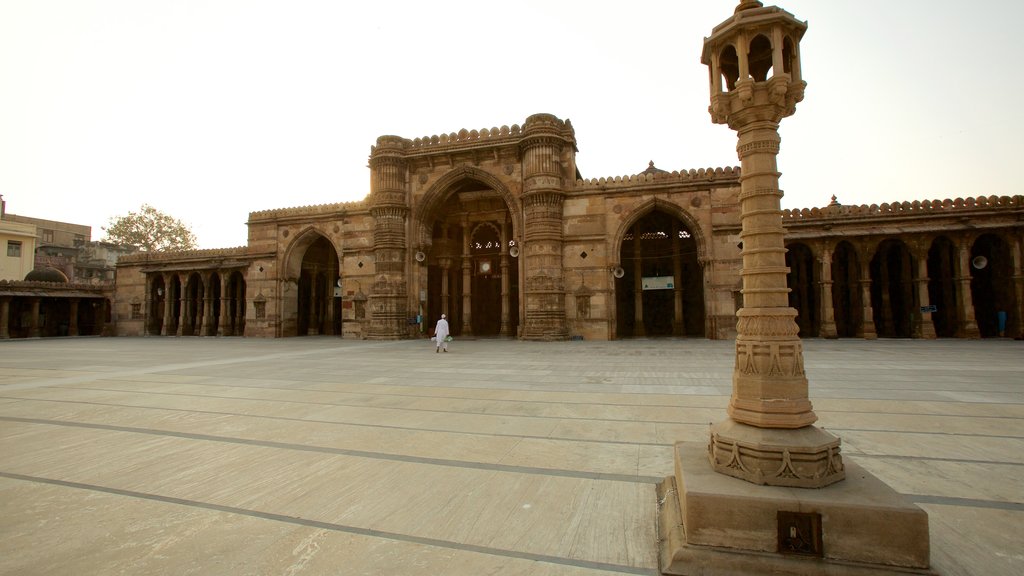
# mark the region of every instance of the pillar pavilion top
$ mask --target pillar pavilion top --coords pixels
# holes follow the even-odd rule
[[[764,7],[760,1],[744,0],[739,3],[732,17],[715,27],[710,37],[705,38],[701,61],[710,68],[711,104],[709,108],[713,122],[728,125],[735,130],[752,121],[767,120],[776,122],[794,113],[796,104],[802,100],[806,84],[802,79],[800,68],[799,43],[807,27],[806,22],[799,21],[789,12],[774,6]]]

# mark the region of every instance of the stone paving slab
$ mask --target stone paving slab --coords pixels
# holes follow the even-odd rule
[[[704,442],[709,422],[722,419],[731,389],[733,343],[699,340],[534,343],[498,340],[457,340],[448,354],[436,354],[428,341],[368,342],[321,337],[278,340],[153,337],[0,341],[0,575],[107,574],[466,574],[547,575],[656,574],[656,482],[673,472],[672,445],[677,440]],[[940,574],[1024,574],[1024,343],[1012,341],[806,340],[805,361],[819,424],[842,437],[844,454],[916,502],[930,514],[933,566]]]

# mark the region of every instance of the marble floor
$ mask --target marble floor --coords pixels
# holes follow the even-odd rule
[[[0,340],[0,575],[217,574],[562,575],[657,574],[655,484],[673,471],[672,444],[678,440],[705,442],[709,422],[722,420],[731,388],[733,342],[691,339],[540,343],[499,340],[456,340],[447,354],[436,354],[430,341],[370,342],[317,337],[276,340],[154,337]],[[844,458],[854,460],[929,512],[933,569],[944,575],[1015,576],[1024,572],[1024,341],[806,340],[804,357],[819,425],[842,437]]]

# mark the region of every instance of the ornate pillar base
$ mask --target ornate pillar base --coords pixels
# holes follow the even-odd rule
[[[930,575],[930,546],[927,513],[852,461],[847,463],[848,479],[814,491],[754,485],[742,480],[725,477],[706,466],[707,448],[698,443],[682,442],[675,444],[676,472],[658,486],[658,532],[660,573],[675,575],[727,576],[738,574],[766,574],[852,576],[879,576],[892,573]]]
[[[845,479],[845,471],[840,453],[840,438],[814,426],[786,430],[771,428],[759,428],[728,419],[712,426],[708,454],[712,467],[716,472],[741,479],[755,484],[807,488],[820,488]]]

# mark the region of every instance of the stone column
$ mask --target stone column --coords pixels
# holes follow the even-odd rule
[[[956,280],[960,288],[958,292],[960,297],[958,301],[960,325],[958,329],[958,336],[965,338],[980,338],[980,331],[976,322],[971,285],[970,262],[970,239],[966,237],[961,237],[958,244],[958,257],[955,263]]]
[[[179,274],[178,280],[179,292],[178,297],[180,305],[178,321],[176,331],[176,336],[181,336],[185,335],[185,325],[188,318],[188,313],[189,303],[187,295],[188,295],[188,277],[186,276],[183,281]]]
[[[860,266],[860,280],[862,304],[862,322],[859,336],[865,339],[877,339],[877,333],[874,322],[874,313],[872,304],[871,293],[870,259],[865,248],[863,255],[859,260]]]
[[[471,236],[470,224],[468,220],[468,215],[464,214],[462,220],[462,255],[461,259],[462,277],[462,336],[472,336],[472,278],[473,272],[472,268],[473,264],[470,250]]]
[[[69,301],[69,313],[68,336],[78,336],[79,327],[78,324],[78,311],[80,300],[79,298],[71,298]]]
[[[10,317],[10,303],[12,298],[8,296],[0,296],[0,339],[9,339],[10,337],[9,327]]]
[[[928,272],[928,242],[920,242],[915,245],[913,257],[917,264],[916,277],[915,282],[919,307],[913,314],[914,324],[913,329],[914,337],[934,340],[937,336],[932,318],[932,312],[923,312],[930,304],[928,285],[930,280]]]
[[[170,335],[170,331],[173,308],[172,298],[173,294],[171,279],[171,275],[165,274],[163,275],[164,285],[164,311],[160,333],[160,335],[165,336]]]
[[[794,64],[792,76],[776,68],[771,79],[759,80],[750,75],[746,53],[738,59],[738,78],[731,92],[713,92],[710,110],[714,122],[726,124],[738,133],[737,153],[741,161],[741,181],[740,204],[743,307],[737,312],[736,358],[727,420],[712,425],[709,455],[714,471],[758,484],[819,488],[839,481],[846,477],[840,453],[840,438],[811,425],[817,420],[809,398],[796,310],[789,306],[785,249],[777,159],[780,148],[779,121],[794,112],[796,103],[803,99],[804,84],[799,78]],[[733,28],[718,27],[715,36],[705,40],[705,55],[720,53],[721,45],[733,45]],[[767,18],[781,17],[779,27],[791,27],[802,35],[802,23],[785,20],[785,14],[768,12]],[[713,64],[711,77],[732,71],[717,70]],[[747,9],[742,4],[736,12]]]
[[[508,250],[509,246],[508,222],[503,220],[500,235],[501,246],[500,259],[501,285],[501,322],[499,334],[506,337],[510,335],[510,278],[509,273],[510,267]]]
[[[408,338],[407,317],[407,281],[406,277],[407,243],[407,220],[409,209],[406,200],[406,181],[407,165],[402,153],[407,142],[397,136],[383,136],[378,138],[376,146],[372,148],[370,161],[371,175],[370,212],[374,220],[374,233],[375,279],[370,292],[369,300],[371,317],[367,338],[376,340]]]
[[[449,302],[449,294],[450,270],[451,262],[450,258],[443,257],[438,259],[442,271],[441,284],[441,313],[450,315]],[[435,312],[434,316],[439,317]],[[432,322],[437,319],[431,319]]]
[[[201,324],[200,331],[200,336],[207,336],[216,335],[212,333],[214,325],[213,318],[214,301],[212,281],[213,275],[209,272],[204,274],[202,299],[203,299]]]
[[[1011,240],[1011,253],[1013,274],[1012,275],[1016,300],[1016,306],[1017,330],[1016,334],[1007,334],[1017,339],[1024,339],[1024,270],[1024,266],[1022,250],[1022,238],[1018,236],[1017,238]]]
[[[642,337],[646,335],[644,322],[642,272],[642,249],[639,231],[634,234],[633,244],[634,262],[633,280],[634,278],[634,336],[638,337]]]
[[[217,332],[217,336],[231,336],[229,310],[230,296],[228,292],[229,286],[229,280],[230,270],[226,273],[223,272],[218,274],[220,290],[219,291],[221,296],[220,303],[220,311]]]
[[[833,296],[832,257],[832,246],[824,245],[818,260],[820,268],[820,274],[821,324],[820,331],[821,337],[833,339],[838,337],[835,319]]]
[[[244,336],[245,321],[247,305],[246,303],[245,286],[242,281],[236,284],[235,302],[236,300],[236,316],[234,326],[232,331],[235,336]]]
[[[684,290],[682,284],[682,258],[681,254],[676,254],[673,259],[674,271],[673,270],[674,286],[674,307],[673,334],[676,336],[685,336],[684,299]],[[680,229],[676,228],[672,239],[673,243],[678,245],[679,241],[678,233]]]
[[[525,340],[568,340],[568,330],[565,308],[565,292],[562,263],[563,223],[563,156],[575,150],[574,136],[570,125],[549,114],[536,114],[529,117],[523,127],[524,137],[520,144],[523,160],[523,190],[522,197],[525,227],[521,257],[523,261],[523,290],[525,315],[522,335]]]
[[[40,313],[41,299],[37,297],[33,297],[29,299],[30,303],[30,313],[28,335],[29,338],[37,338],[41,336],[41,331],[39,321]]]

